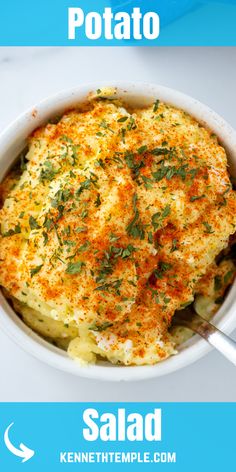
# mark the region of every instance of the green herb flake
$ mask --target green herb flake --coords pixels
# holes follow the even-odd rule
[[[150,151],[152,155],[156,156],[167,155],[171,153],[171,150],[167,149],[169,148],[162,147],[158,147],[156,148],[155,148]]]
[[[27,168],[27,164],[25,158],[25,152],[22,152],[20,156],[20,169],[22,172],[26,170]]]
[[[139,212],[137,208],[137,194],[134,194],[133,198],[133,202],[134,216],[130,223],[129,224],[126,228],[126,230],[129,236],[131,236],[134,238],[138,238],[142,240],[146,237],[145,236],[144,226],[140,220],[139,217]]]
[[[50,161],[46,161],[44,164],[44,168],[41,170],[40,177],[40,181],[52,181],[58,173],[59,171],[54,167]]]
[[[74,275],[81,273],[82,267],[85,265],[84,262],[80,261],[78,261],[74,263],[70,263],[67,265],[66,272],[67,274]]]
[[[146,145],[144,145],[140,147],[137,149],[138,154],[142,154],[146,152],[148,148]]]
[[[113,129],[111,129],[106,121],[106,120],[103,119],[100,124],[99,126],[104,129],[108,130],[113,133],[114,133]]]
[[[89,330],[94,331],[100,332],[106,330],[108,328],[113,326],[113,323],[106,321],[108,322],[105,322],[101,324],[94,323],[89,329]]]
[[[126,129],[124,128],[122,128],[121,131],[121,139],[123,144],[125,144]]]
[[[86,241],[84,244],[79,247],[78,252],[83,252],[87,251],[91,244],[89,241]]]
[[[172,264],[162,261],[158,263],[158,268],[153,271],[153,275],[154,275],[156,279],[162,279],[165,273],[172,268]]]
[[[30,268],[30,272],[31,278],[35,275],[40,272],[40,271],[43,266],[43,264],[40,265],[35,267],[31,269]]]
[[[154,104],[153,107],[153,112],[156,113],[159,107],[160,100],[157,99]]]
[[[124,116],[120,118],[116,121],[119,123],[122,123],[126,121],[127,121],[128,117],[129,116]]]
[[[79,233],[87,231],[87,227],[83,226],[85,227],[77,227],[75,230],[75,231],[78,235]]]
[[[105,169],[105,164],[101,158],[99,158],[95,163],[96,165],[104,169]]]
[[[148,232],[148,242],[151,244],[153,244],[154,240],[153,237],[153,233],[152,232]]]
[[[122,257],[124,259],[132,255],[132,253],[136,251],[136,248],[130,244],[126,247],[126,248],[122,250],[121,258]]]
[[[120,295],[120,287],[122,283],[123,280],[121,279],[117,279],[111,282],[105,283],[101,285],[96,287],[95,290],[96,291],[106,291],[104,292],[116,291],[114,292],[118,295]]]
[[[69,137],[65,135],[62,135],[60,138],[60,140],[71,144],[73,143],[73,140]]]
[[[40,228],[39,224],[38,224],[36,219],[31,215],[29,218],[29,223],[31,230],[40,229]]]
[[[96,199],[94,203],[95,207],[98,207],[102,204],[101,203],[100,195],[98,194]]]
[[[153,187],[153,181],[152,179],[147,177],[143,175],[141,175],[141,177],[144,183],[145,188],[148,189],[152,189]]]
[[[43,235],[44,241],[44,247],[48,242],[48,238],[49,240],[48,235],[44,230],[42,234]]]
[[[12,236],[16,234],[20,234],[21,232],[21,227],[19,223],[18,222],[14,229],[11,229],[6,232],[5,233],[1,232],[2,237],[8,237]]]
[[[171,252],[173,252],[177,250],[178,250],[177,239],[173,239],[172,243]]]
[[[214,232],[214,231],[211,225],[207,222],[203,222],[203,226],[204,225],[206,229],[205,234],[213,234]]]
[[[206,197],[205,196],[204,194],[200,196],[191,196],[190,198],[190,202],[195,202],[193,201],[199,200]]]
[[[109,237],[110,242],[114,242],[120,239],[121,238],[117,236],[113,233],[111,233]]]
[[[132,115],[131,114],[129,122],[127,126],[127,130],[129,131],[133,130],[137,128],[137,126],[134,119]]]
[[[170,205],[165,205],[167,206],[163,209],[162,213],[160,212],[158,212],[153,215],[152,216],[152,225],[155,231],[156,231],[164,219],[169,216],[171,212],[171,208]]]

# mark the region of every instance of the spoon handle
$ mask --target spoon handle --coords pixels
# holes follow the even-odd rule
[[[183,312],[179,312],[180,316],[177,316],[176,324],[184,326],[190,329],[201,336],[226,357],[230,361],[236,366],[236,342],[219,330],[209,322],[204,319],[195,312],[190,314],[186,312],[186,317]]]

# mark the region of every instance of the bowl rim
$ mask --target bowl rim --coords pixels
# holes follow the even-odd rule
[[[64,111],[86,100],[89,92],[106,87],[116,88],[121,96],[128,101],[132,100],[149,101],[159,98],[163,101],[183,109],[205,126],[217,134],[231,159],[232,169],[236,171],[236,132],[225,120],[207,106],[182,92],[161,85],[138,82],[111,82],[107,83],[99,81],[99,83],[89,83],[75,87],[71,89],[66,89],[43,100],[20,115],[0,134],[0,165],[3,161],[2,179],[19,153],[23,149],[25,140],[33,130],[45,122],[59,110]],[[67,353],[50,344],[25,325],[10,306],[1,292],[0,295],[0,328],[14,341],[27,352],[47,364],[62,371],[86,378],[109,381],[133,381],[149,379],[162,376],[176,371],[195,362],[209,352],[212,348],[203,340],[196,335],[184,344],[176,355],[152,366],[116,366],[106,362],[99,364],[82,366],[77,362],[69,358]],[[236,318],[234,314],[234,307],[236,303],[236,282],[234,282],[222,306],[213,318],[215,324],[228,335],[236,326]],[[15,152],[12,156],[8,162],[11,152]]]

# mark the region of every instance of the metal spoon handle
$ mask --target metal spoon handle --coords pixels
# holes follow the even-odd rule
[[[210,323],[197,314],[192,312],[190,313],[186,313],[186,317],[183,313],[184,309],[183,312],[179,312],[180,316],[177,316],[176,323],[177,324],[184,326],[190,329],[201,336],[226,357],[230,361],[236,366],[236,342],[229,337],[223,333]]]

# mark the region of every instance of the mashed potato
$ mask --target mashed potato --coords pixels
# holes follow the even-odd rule
[[[33,330],[68,351],[69,355],[83,362],[93,362],[102,357],[113,363],[142,365],[156,363],[175,353],[176,340],[180,337],[180,331],[170,334],[169,329],[174,313],[193,301],[201,307],[206,299],[213,300],[211,312],[217,308],[217,301],[234,278],[235,266],[227,256],[220,265],[215,262],[217,256],[228,247],[230,237],[236,230],[236,194],[232,189],[227,169],[227,156],[215,136],[183,111],[156,100],[152,106],[142,109],[132,109],[109,97],[111,92],[98,90],[83,108],[65,113],[58,123],[50,123],[34,132],[29,139],[29,148],[20,172],[13,170],[2,184],[2,196],[0,252],[0,283],[16,310]]]

